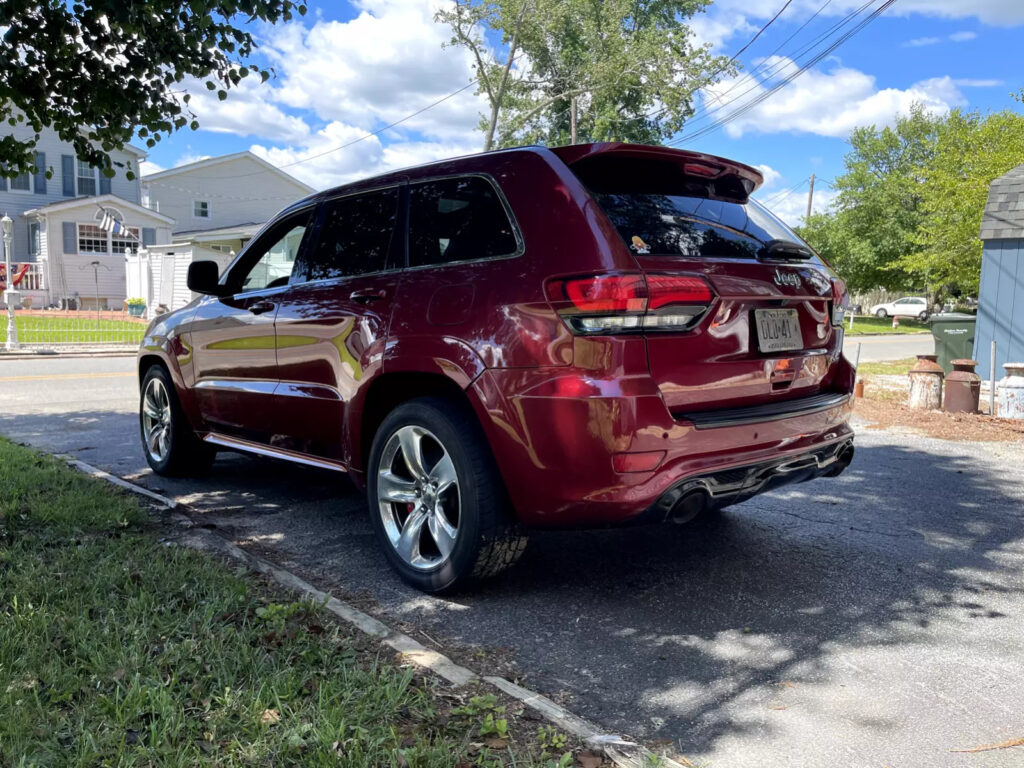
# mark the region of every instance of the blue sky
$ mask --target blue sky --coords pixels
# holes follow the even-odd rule
[[[190,88],[201,130],[180,132],[151,150],[149,167],[167,168],[207,156],[250,149],[319,188],[395,168],[480,149],[482,137],[476,126],[482,105],[471,89],[391,131],[307,162],[295,162],[349,142],[413,112],[468,83],[473,73],[465,52],[441,46],[448,34],[431,17],[440,0],[375,0],[312,2],[306,19],[260,31],[261,56],[275,67],[278,76],[265,85],[252,78],[222,103],[210,98],[204,88]],[[841,172],[846,137],[853,125],[886,124],[916,100],[939,114],[955,107],[986,110],[1023,109],[1009,94],[1024,86],[1019,50],[1024,38],[1024,1],[1010,0],[898,0],[892,8],[824,60],[752,110],[714,133],[683,143],[684,147],[730,157],[761,167],[767,179],[761,195],[789,222],[798,224],[806,202],[806,180],[812,172],[818,177],[815,209],[827,205],[832,194],[827,183]],[[716,52],[732,55],[782,6],[785,0],[718,0],[693,23],[697,39],[711,43]],[[826,0],[793,0],[782,15],[741,57],[745,73],[757,73],[772,64],[783,73],[793,66],[784,60],[763,61],[821,6]],[[742,73],[742,81],[719,83],[706,94],[689,130],[696,130],[753,98],[763,86]],[[836,23],[864,0],[831,0],[798,36],[779,50],[778,56],[788,55]],[[703,112],[717,105],[715,98],[728,103],[708,117]]]

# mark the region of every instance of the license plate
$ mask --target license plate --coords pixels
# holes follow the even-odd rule
[[[755,317],[759,351],[764,352],[771,352],[797,350],[804,348],[798,313],[797,309],[765,309],[755,311]]]

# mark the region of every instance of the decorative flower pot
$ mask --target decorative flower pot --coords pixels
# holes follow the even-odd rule
[[[146,308],[145,305],[138,305],[128,304],[127,307],[128,314],[133,317],[141,317],[145,311]]]

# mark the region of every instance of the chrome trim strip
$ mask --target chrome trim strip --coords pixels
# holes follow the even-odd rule
[[[225,448],[240,451],[328,470],[339,472],[348,472],[347,468],[341,462],[315,457],[300,453],[283,449],[279,449],[242,439],[211,432],[202,437],[205,442]]]
[[[273,395],[279,383],[275,381],[251,379],[202,379],[194,384],[194,388],[201,389],[212,389],[256,394]]]
[[[282,396],[321,400],[342,401],[343,399],[339,391],[329,385],[312,383],[281,381],[275,393]]]

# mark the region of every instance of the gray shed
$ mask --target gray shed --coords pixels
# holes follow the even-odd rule
[[[1024,165],[1020,165],[992,182],[981,225],[980,236],[983,242],[983,258],[979,294],[978,318],[975,338],[974,357],[981,363],[979,372],[987,370],[992,340],[997,342],[997,379],[1003,376],[1003,363],[1024,361]]]

